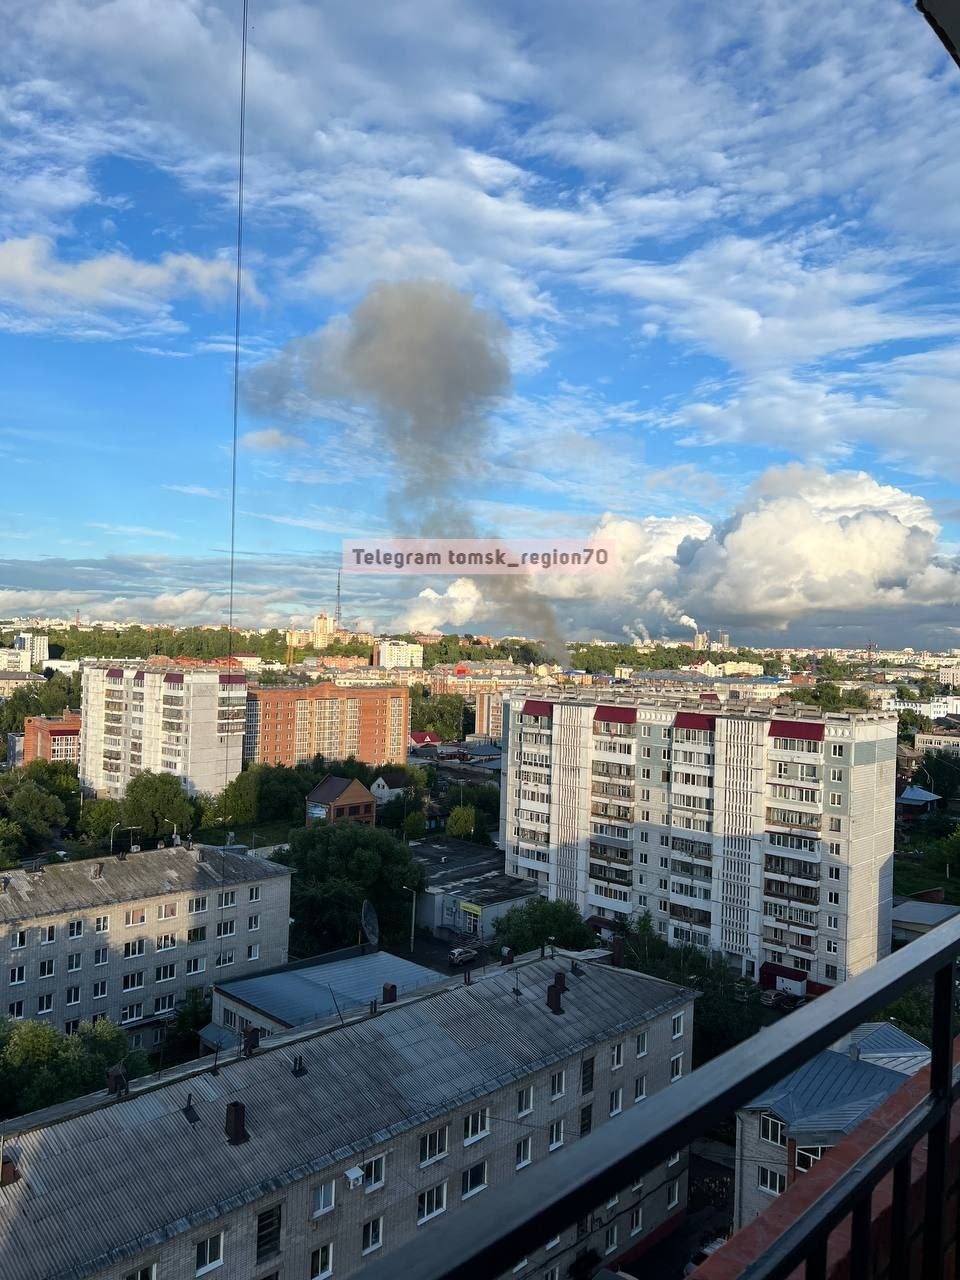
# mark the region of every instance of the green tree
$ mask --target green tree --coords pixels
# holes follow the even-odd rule
[[[922,786],[927,787],[940,796],[944,804],[953,799],[960,787],[960,766],[953,756],[945,752],[927,752],[917,769],[914,780]]]
[[[552,938],[557,946],[572,950],[584,950],[596,944],[596,938],[592,929],[582,918],[574,905],[565,901],[551,901],[537,896],[518,906],[513,907],[494,923],[494,933],[497,945],[510,947],[517,954],[528,952],[544,945]]]
[[[932,721],[927,717],[913,710],[901,710],[898,714],[898,741],[911,741],[916,732],[928,732],[932,730]]]
[[[403,822],[403,830],[407,840],[418,840],[425,837],[427,829],[425,816],[421,810],[415,810],[408,813]]]
[[[464,729],[465,699],[459,694],[430,695],[423,686],[415,685],[411,687],[411,730],[417,732],[435,732],[443,741],[458,741],[462,739]]]
[[[20,858],[26,850],[26,841],[19,825],[7,818],[0,817],[0,870],[8,870],[18,867]]]
[[[452,809],[446,823],[446,834],[452,837],[463,839],[471,839],[475,833],[476,825],[476,812],[472,805],[458,805]]]
[[[127,786],[122,806],[122,822],[124,827],[133,828],[134,843],[138,835],[146,839],[171,836],[175,823],[180,834],[193,829],[195,814],[194,805],[183,790],[177,778],[170,774],[154,773],[147,771],[131,779]]]
[[[79,825],[80,832],[93,841],[107,841],[114,825],[122,821],[122,809],[119,801],[105,798],[88,801],[84,806]]]
[[[7,805],[9,819],[19,827],[29,849],[34,850],[51,838],[54,829],[61,830],[66,823],[67,817],[63,802],[55,795],[45,791],[36,783],[30,780],[24,780],[16,788]]]

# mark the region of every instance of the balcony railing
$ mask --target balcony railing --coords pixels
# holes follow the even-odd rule
[[[657,1109],[638,1108],[573,1143],[569,1150],[539,1167],[536,1180],[515,1180],[486,1192],[470,1213],[457,1214],[433,1227],[429,1250],[418,1237],[363,1271],[363,1280],[470,1280],[501,1275],[552,1237],[705,1133],[918,983],[934,977],[932,1056],[928,1093],[809,1204],[738,1273],[743,1280],[784,1280],[802,1266],[807,1280],[823,1280],[827,1273],[827,1244],[833,1228],[850,1225],[851,1276],[870,1276],[871,1199],[877,1186],[892,1173],[890,1257],[883,1273],[896,1280],[918,1274],[909,1263],[919,1237],[924,1280],[943,1277],[945,1252],[955,1235],[955,1205],[948,1202],[949,1135],[952,1109],[960,1090],[953,1069],[952,1018],[955,956],[960,952],[960,920],[943,925],[676,1082],[657,1096]],[[915,1204],[911,1194],[914,1159],[925,1162],[925,1204]]]

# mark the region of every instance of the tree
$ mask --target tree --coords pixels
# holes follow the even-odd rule
[[[446,834],[452,837],[463,839],[469,839],[474,836],[476,825],[476,812],[472,805],[457,805],[451,811],[446,824]]]
[[[411,687],[411,731],[427,731],[437,733],[443,741],[458,741],[462,738],[464,726],[465,700],[461,695],[455,694],[430,695],[423,686],[415,685]]]
[[[944,804],[953,799],[960,787],[960,767],[954,757],[945,752],[928,752],[924,756],[915,776],[915,780],[926,786],[941,797]]]
[[[6,818],[0,818],[0,870],[16,869],[19,865],[19,860],[26,849],[26,841],[19,825]]]
[[[122,806],[122,822],[125,827],[135,828],[134,834],[147,839],[171,835],[175,823],[179,832],[189,832],[193,828],[195,816],[194,805],[183,790],[177,778],[170,774],[154,773],[147,771],[131,779],[127,786]]]
[[[57,796],[45,791],[35,782],[26,779],[17,786],[7,805],[9,819],[19,827],[28,848],[35,849],[50,838],[54,829],[62,829],[66,822],[67,815],[63,803]]]
[[[418,809],[408,813],[403,822],[403,832],[408,841],[422,839],[426,834],[426,821],[423,812]]]
[[[913,710],[901,710],[898,714],[898,741],[911,741],[916,732],[928,732],[932,730],[932,721],[927,717]]]
[[[93,841],[107,841],[113,827],[122,820],[122,811],[120,802],[105,798],[89,801],[84,807],[79,825],[82,834]]]
[[[565,901],[551,901],[537,896],[518,906],[513,907],[494,923],[494,934],[498,945],[508,947],[518,954],[534,950],[544,945],[552,938],[557,946],[572,950],[583,950],[596,944],[596,936],[573,904]]]

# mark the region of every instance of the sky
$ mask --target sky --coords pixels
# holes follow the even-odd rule
[[[908,0],[805,0],[800,6],[741,0],[640,6],[625,0],[539,5],[441,0],[351,5],[250,0],[234,617],[244,625],[282,625],[331,608],[341,539],[417,532],[421,502],[411,476],[442,443],[402,442],[380,403],[343,385],[320,396],[259,394],[292,351],[348,333],[382,284],[449,289],[488,320],[508,372],[451,443],[441,472],[471,531],[495,537],[614,539],[618,562],[609,574],[543,572],[528,588],[567,637],[690,636],[682,616],[752,644],[960,646],[960,454],[955,423],[960,383],[960,73]],[[228,606],[240,33],[240,0],[7,0],[0,82],[0,494],[0,616],[48,614],[187,623],[225,621]],[[343,618],[364,626],[533,634],[530,611],[482,579],[344,574]]]

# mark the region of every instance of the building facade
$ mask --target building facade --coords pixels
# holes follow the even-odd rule
[[[45,663],[49,657],[49,642],[47,636],[29,632],[23,632],[16,635],[14,641],[14,649],[21,652],[25,657],[26,669]]]
[[[5,1232],[0,1254],[3,1280],[46,1280],[54,1272],[98,1280],[181,1280],[216,1272],[235,1280],[265,1280],[269,1276],[342,1280],[415,1238],[429,1250],[432,1225],[449,1214],[468,1216],[490,1188],[530,1179],[593,1130],[622,1120],[682,1075],[689,1063],[693,1008],[692,994],[669,983],[587,961],[547,960],[504,968],[424,997],[413,997],[317,1034],[221,1063],[219,1074],[188,1077],[88,1115],[23,1131],[5,1150],[19,1177],[0,1193],[0,1213],[14,1211],[22,1232]],[[628,1178],[622,1190],[589,1216],[573,1222],[509,1273],[537,1280],[566,1278],[577,1256],[593,1249],[612,1268],[681,1221],[686,1201],[687,1156],[679,1151],[663,1164]],[[64,1197],[53,1216],[35,1178],[41,1168],[46,1185],[82,1187],[83,1194]]]
[[[720,704],[584,691],[550,697],[513,695],[506,702],[500,833],[509,873],[535,880],[544,897],[573,901],[584,915],[615,923],[649,911],[657,931],[673,943],[691,944],[721,955],[744,974],[772,985],[782,979],[830,986],[869,967],[890,950],[897,718],[887,712],[853,711],[823,714],[806,707]]]
[[[503,694],[499,692],[479,691],[476,695],[475,722],[475,737],[484,738],[497,743],[501,741],[503,729]]]
[[[80,782],[99,796],[121,798],[130,779],[145,771],[169,773],[177,777],[188,794],[220,792],[241,770],[246,701],[246,675],[214,664],[183,665],[149,660],[145,662],[100,661],[83,664],[81,679],[83,716],[80,745]]]
[[[63,761],[78,764],[80,755],[81,715],[79,711],[66,710],[61,717],[25,717],[24,724],[23,764],[27,764],[36,758],[52,762]]]
[[[314,616],[312,632],[312,644],[315,649],[324,649],[334,640],[337,627],[335,619],[323,613]]]
[[[246,700],[246,720],[243,753],[244,761],[292,767],[300,761],[313,759],[318,754],[329,760],[354,758],[371,765],[406,762],[409,721],[409,691],[406,687],[382,685],[366,689],[347,689],[325,682],[317,685],[288,688],[268,686],[249,688]]]
[[[960,730],[951,731],[947,730],[938,731],[934,730],[929,732],[918,731],[914,736],[913,745],[915,750],[921,753],[935,753],[942,752],[960,756]]]
[[[421,668],[423,664],[423,645],[394,639],[380,639],[375,643],[373,657],[373,666],[387,669],[400,668]]]
[[[305,824],[309,825],[321,822],[326,823],[353,822],[371,826],[376,825],[376,799],[372,792],[357,779],[327,775],[314,786],[305,798]]]
[[[190,988],[210,989],[215,981],[252,974],[286,962],[289,921],[290,870],[286,867],[232,852],[214,854],[178,847],[103,859],[47,866],[38,872],[8,871],[0,879],[0,947],[5,961],[0,973],[0,1012],[14,1019],[45,1019],[60,1030],[74,1031],[79,1022],[108,1018],[129,1030],[133,1045],[149,1048],[163,1038],[163,1029]]]

